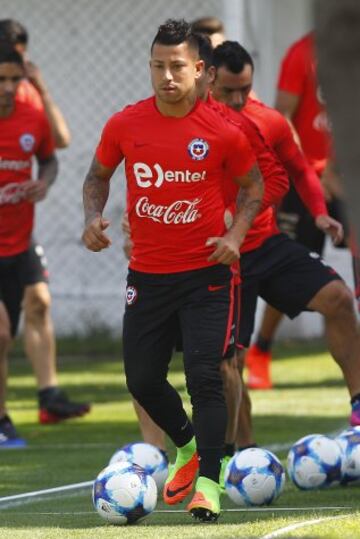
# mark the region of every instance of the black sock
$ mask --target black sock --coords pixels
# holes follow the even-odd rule
[[[350,402],[352,403],[350,404],[354,404],[356,401],[360,401],[360,393],[357,394],[352,397]]]
[[[221,448],[208,448],[204,449],[198,449],[199,459],[199,476],[206,477],[218,483],[219,483],[219,479],[221,463],[221,457],[223,452]]]
[[[38,391],[38,398],[40,407],[46,404],[52,397],[58,393],[59,389],[57,386],[52,386]]]
[[[266,339],[264,338],[260,335],[259,334],[256,340],[256,345],[261,351],[265,353],[270,351],[272,346],[272,339]]]
[[[231,457],[234,455],[235,451],[235,444],[233,443],[225,443],[224,448],[224,452],[225,456],[227,456]]]

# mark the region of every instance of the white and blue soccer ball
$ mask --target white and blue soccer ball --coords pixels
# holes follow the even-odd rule
[[[268,505],[274,501],[280,494],[284,486],[285,480],[285,474],[284,469],[280,461],[273,453],[268,450],[259,448],[250,448],[236,453],[229,462],[225,472],[225,488],[228,495],[235,504],[243,506],[255,506]]]
[[[152,476],[156,483],[158,490],[161,490],[168,476],[168,462],[163,452],[155,446],[151,444],[143,442],[137,442],[135,443],[127,444],[115,452],[108,463],[111,464],[118,462],[129,462],[142,467],[146,473]]]
[[[93,489],[93,503],[99,515],[108,522],[114,524],[132,524],[143,518],[154,510],[157,502],[157,489],[155,481],[150,475],[146,474],[142,468],[127,462],[120,462],[108,466],[101,471],[94,482]]]
[[[310,490],[331,486],[340,482],[342,475],[342,457],[340,448],[336,441],[324,435],[318,434],[312,434],[304,437],[297,441],[291,448],[288,454],[287,463],[288,474],[293,482],[299,489]]]
[[[342,454],[342,473],[341,484],[351,484],[360,481],[360,427],[353,427],[343,432],[334,439],[340,446]]]

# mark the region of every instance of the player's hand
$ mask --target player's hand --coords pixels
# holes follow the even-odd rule
[[[330,236],[334,245],[339,244],[343,240],[344,236],[344,232],[342,224],[336,220],[327,215],[321,215],[316,218],[315,223],[317,227],[325,234]]]
[[[31,180],[23,184],[24,198],[30,202],[35,203],[41,201],[46,197],[49,186],[48,182],[44,179],[40,179],[38,180]]]
[[[40,71],[39,67],[32,62],[26,59],[25,64],[25,74],[28,79],[35,87],[41,94],[45,93],[47,90],[46,84]]]
[[[110,221],[104,219],[101,215],[97,215],[97,216],[87,223],[86,223],[84,231],[82,235],[82,240],[86,247],[91,251],[98,252],[104,249],[109,247],[111,244],[111,240],[104,232],[108,227],[110,225]]]
[[[129,220],[128,215],[129,214],[125,211],[122,216],[121,222],[121,226],[123,234],[127,236],[130,236],[131,232]]]
[[[208,259],[208,261],[216,261],[226,265],[230,265],[240,258],[239,249],[239,243],[232,235],[227,234],[222,237],[210,237],[206,242],[206,246],[214,246],[215,249]]]

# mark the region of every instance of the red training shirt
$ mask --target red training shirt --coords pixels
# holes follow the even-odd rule
[[[243,253],[257,248],[269,237],[278,232],[275,216],[275,209],[280,203],[288,191],[289,183],[289,179],[287,173],[272,149],[266,142],[263,136],[254,122],[245,115],[236,111],[224,104],[215,100],[210,94],[208,98],[209,104],[221,112],[238,126],[246,135],[254,151],[258,165],[264,180],[264,194],[261,209],[259,213],[255,218],[250,228],[247,233],[239,252]],[[226,182],[225,190],[226,204],[232,212],[234,211],[238,189],[234,183]]]
[[[314,48],[314,36],[311,32],[293,44],[287,52],[282,62],[278,83],[278,89],[300,97],[299,105],[292,120],[299,136],[304,153],[319,175],[323,171],[331,151],[331,142],[329,134],[329,124],[316,74],[316,62]]]
[[[7,118],[0,118],[0,257],[11,256],[23,252],[29,248],[34,218],[34,204],[24,199],[22,184],[31,179],[32,169],[32,159],[35,154],[40,160],[45,159],[54,153],[54,144],[48,122],[44,113],[26,104],[16,102],[13,112]]]
[[[124,158],[128,195],[128,211],[133,248],[129,266],[135,270],[150,273],[173,273],[215,265],[207,260],[214,248],[205,246],[206,240],[213,236],[221,236],[225,233],[224,218],[225,203],[222,189],[224,177],[236,178],[246,174],[255,163],[255,156],[244,134],[222,115],[206,104],[199,100],[188,114],[182,118],[163,116],[157,108],[155,98],[151,97],[125,109],[111,117],[105,126],[96,153],[97,160],[105,166],[115,169]]]
[[[245,115],[255,123],[264,137],[266,142],[271,146],[285,168],[306,208],[314,218],[320,215],[327,215],[328,213],[321,183],[317,174],[295,142],[288,122],[283,115],[276,110],[254,99],[248,98],[246,105],[241,114]]]

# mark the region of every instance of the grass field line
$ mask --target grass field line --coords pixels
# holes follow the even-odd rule
[[[307,520],[289,525],[285,527],[280,528],[261,537],[261,539],[275,539],[281,536],[298,529],[311,526],[322,523],[326,521],[340,520],[354,516],[351,514],[346,514],[344,515],[333,516],[327,517],[323,517],[315,519]]]

